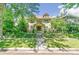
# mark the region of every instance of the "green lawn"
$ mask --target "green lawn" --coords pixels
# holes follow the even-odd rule
[[[36,44],[35,41],[35,39],[33,38],[28,38],[22,39],[24,38],[20,39],[16,38],[18,39],[6,39],[0,40],[0,48],[34,48]]]
[[[46,45],[50,48],[79,48],[79,40],[75,39],[65,40],[57,40],[49,39],[48,41],[47,39]]]
[[[60,42],[62,43],[69,46],[69,47],[74,48],[79,48],[79,40],[66,40],[68,41],[64,41]]]

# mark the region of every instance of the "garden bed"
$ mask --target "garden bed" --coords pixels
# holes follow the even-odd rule
[[[0,40],[0,48],[34,48],[36,45],[36,39],[34,38],[18,38],[14,39],[4,39]]]

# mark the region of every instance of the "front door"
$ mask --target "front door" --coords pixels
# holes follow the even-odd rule
[[[40,26],[35,27],[37,28],[37,31],[41,31],[42,29],[42,27]]]

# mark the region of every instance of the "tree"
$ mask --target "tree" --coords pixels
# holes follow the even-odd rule
[[[28,30],[26,29],[27,27],[27,22],[25,21],[29,20],[25,18],[28,17],[34,14],[33,13],[33,12],[37,13],[39,8],[38,9],[39,5],[40,4],[34,3],[36,4],[31,3],[33,4],[30,4],[26,3],[28,4],[22,3],[24,4],[20,3],[18,4],[14,3],[12,4],[4,4],[5,10],[4,9],[4,14],[3,19],[4,17],[3,24],[3,30],[4,34],[7,33],[11,33],[8,35],[10,35],[15,32],[17,31],[19,32],[20,31],[20,30],[24,32],[24,31]],[[16,25],[13,23],[17,22],[18,25],[17,26],[13,26]],[[18,30],[19,30],[19,31],[18,31]]]
[[[2,34],[2,23],[3,17],[2,19],[3,13],[3,7],[4,9],[3,4],[0,4],[0,38],[1,40],[3,35]]]
[[[33,12],[39,12],[38,9],[40,8],[38,8],[40,5],[36,3],[32,3],[30,4],[26,3],[28,4],[22,3],[24,4],[20,3],[18,4],[15,3],[11,4],[7,4],[9,5],[5,4],[5,8],[6,6],[9,10],[10,8],[13,13],[15,18],[18,18],[18,16],[21,16],[23,20],[25,16],[28,16],[33,15]]]
[[[28,25],[26,20],[24,20],[20,19],[18,25],[18,27],[16,27],[20,30],[18,31],[27,32],[27,29]]]
[[[7,7],[4,8],[4,11],[3,20],[4,18],[3,23],[3,34],[8,35],[10,34],[10,36],[13,31],[14,33],[14,16],[10,8],[9,10]]]
[[[69,13],[68,10],[70,10],[72,7],[74,11],[75,9],[73,8],[78,8],[79,7],[79,3],[63,3],[63,8],[61,9],[65,8],[66,10],[66,16],[65,17],[66,21],[73,23],[79,23],[79,18],[78,20],[79,16],[77,15],[76,15],[72,12]],[[73,16],[73,14],[74,14],[74,15]]]
[[[63,2],[64,8],[69,9],[75,7],[73,8],[78,8],[79,7],[79,3],[64,3]]]
[[[53,27],[54,31],[59,32],[65,32],[67,30],[66,25],[66,23],[64,19],[60,18],[56,19],[51,21],[52,29]]]

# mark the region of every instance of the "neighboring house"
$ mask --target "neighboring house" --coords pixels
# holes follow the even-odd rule
[[[37,19],[33,22],[28,22],[28,30],[30,31],[34,30],[43,31],[50,31],[51,29],[51,21],[52,17],[51,17],[46,13],[41,17],[42,16],[38,17],[37,15]]]

